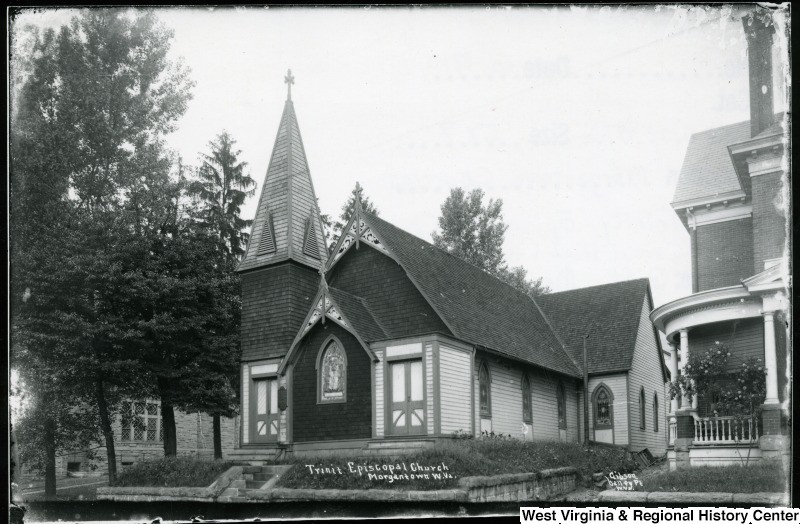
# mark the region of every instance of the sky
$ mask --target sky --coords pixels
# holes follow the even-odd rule
[[[243,209],[244,219],[253,217],[286,96],[285,73],[290,67],[296,80],[291,92],[321,212],[336,216],[357,181],[385,219],[427,241],[438,226],[440,207],[453,187],[481,188],[489,198],[502,199],[506,234],[504,249],[508,264],[521,265],[555,291],[644,277],[649,277],[656,306],[691,293],[689,237],[670,204],[691,133],[749,119],[746,45],[740,22],[732,18],[728,7],[653,6],[636,8],[585,7],[359,8],[169,8],[156,11],[163,23],[174,30],[171,52],[191,69],[194,97],[168,142],[189,163],[198,163],[197,156],[222,129],[232,134],[259,188]],[[65,22],[75,11],[48,9],[20,16],[16,25],[54,26]]]

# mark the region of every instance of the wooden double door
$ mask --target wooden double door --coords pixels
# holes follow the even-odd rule
[[[393,435],[420,435],[426,432],[425,414],[424,375],[421,359],[390,362],[388,366],[389,416],[390,423],[389,432]]]
[[[253,392],[253,397],[250,408],[250,415],[251,443],[266,443],[277,442],[280,434],[280,423],[278,401],[278,382],[277,377],[256,379],[252,380]]]

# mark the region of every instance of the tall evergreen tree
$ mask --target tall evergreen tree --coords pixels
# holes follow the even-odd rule
[[[239,279],[234,270],[244,251],[250,235],[244,231],[253,221],[240,218],[241,207],[247,197],[255,193],[255,182],[244,170],[247,164],[237,159],[242,152],[235,148],[235,140],[224,130],[209,144],[210,152],[201,156],[202,164],[197,173],[197,179],[190,184],[190,192],[200,200],[199,224],[215,234],[219,242],[218,288],[216,324],[211,330],[203,345],[204,352],[192,364],[198,371],[184,385],[191,393],[189,406],[211,413],[213,421],[214,458],[222,458],[221,431],[221,417],[235,415],[237,406],[240,315],[241,311]]]
[[[503,249],[504,236],[508,226],[504,223],[502,213],[502,199],[489,199],[488,203],[484,204],[484,192],[479,188],[474,189],[467,194],[461,187],[452,188],[448,197],[441,207],[441,215],[438,220],[440,231],[432,233],[433,244],[483,270],[532,297],[549,292],[549,288],[543,285],[541,277],[537,279],[528,279],[526,268],[519,266],[509,268],[505,261]]]

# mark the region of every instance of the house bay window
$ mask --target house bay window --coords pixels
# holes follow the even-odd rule
[[[160,412],[160,408],[157,403],[149,402],[133,402],[127,401],[122,403],[121,418],[121,441],[126,442],[158,442],[163,440],[163,423]]]

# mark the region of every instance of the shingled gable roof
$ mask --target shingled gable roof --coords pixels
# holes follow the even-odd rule
[[[266,175],[262,187],[248,245],[237,271],[247,271],[291,259],[316,269],[321,262],[314,254],[325,257],[324,249],[318,249],[319,253],[309,250],[306,245],[325,246],[324,231],[316,202],[316,198],[292,100],[287,98]],[[306,238],[308,231],[315,236],[316,243]],[[313,222],[316,227],[309,227],[309,220]]]
[[[547,294],[540,297],[539,302],[573,358],[582,369],[583,357],[583,337],[588,331],[591,335],[587,341],[589,373],[595,374],[626,371],[630,369],[637,337],[643,304],[647,299],[652,309],[649,292],[649,280],[645,278]]]
[[[775,117],[775,123],[755,137],[751,137],[751,129],[749,120],[699,132],[691,136],[672,201],[674,207],[683,207],[696,200],[709,199],[724,195],[732,199],[745,195],[729,153],[728,146],[745,142],[755,139],[782,133],[783,129],[781,123],[784,118],[784,113],[777,113]]]
[[[518,360],[571,376],[579,376],[580,372],[563,347],[538,306],[530,297],[483,271],[417,237],[406,232],[368,212],[362,210],[362,218],[404,270],[456,338]]]

